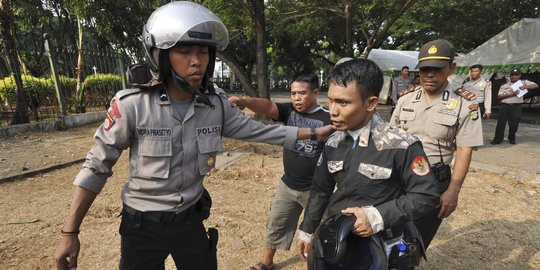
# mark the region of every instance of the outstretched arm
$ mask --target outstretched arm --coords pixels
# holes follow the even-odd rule
[[[251,110],[257,114],[264,114],[269,116],[275,120],[279,117],[279,112],[276,104],[269,99],[261,98],[244,97],[230,96],[229,101],[234,104],[241,109],[247,108]]]

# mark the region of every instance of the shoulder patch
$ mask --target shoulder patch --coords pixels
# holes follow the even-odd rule
[[[115,97],[120,100],[121,99],[130,95],[141,92],[143,91],[139,88],[132,88],[130,89],[125,89],[120,91],[116,93]]]
[[[337,148],[339,143],[340,142],[344,140],[346,136],[346,133],[342,131],[335,131],[334,133],[330,135],[325,144],[326,145],[335,148]]]
[[[473,93],[469,91],[462,88],[457,88],[459,89],[454,90],[455,93],[460,96],[469,101],[476,99],[476,95]]]
[[[410,88],[406,90],[401,92],[400,94],[399,92],[399,97],[401,97],[405,95],[416,91],[420,89],[422,87],[418,86],[414,88]]]
[[[408,133],[401,128],[395,127],[386,122],[383,123],[376,126],[377,127],[372,127],[372,134],[375,145],[378,150],[391,149],[405,149],[414,143],[418,141],[414,136]]]

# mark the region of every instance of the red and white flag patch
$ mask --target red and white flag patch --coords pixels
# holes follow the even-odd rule
[[[110,108],[109,108],[104,121],[104,128],[106,131],[110,130],[115,123],[116,121],[115,119],[121,118],[121,115],[118,108],[117,100],[112,100]]]

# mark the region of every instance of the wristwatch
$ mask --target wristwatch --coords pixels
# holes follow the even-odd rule
[[[314,127],[311,127],[310,130],[310,140],[312,140],[317,141],[316,130]]]

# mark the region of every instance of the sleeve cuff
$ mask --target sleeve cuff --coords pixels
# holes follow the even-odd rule
[[[307,243],[311,243],[311,236],[313,235],[300,230],[297,230],[297,239],[298,239],[302,241]]]
[[[73,184],[81,187],[91,191],[95,193],[99,193],[101,191],[105,184],[107,177],[105,174],[98,174],[94,173],[91,169],[82,167],[84,168],[78,173],[78,174],[73,183]]]
[[[375,207],[371,206],[364,206],[366,207],[362,207],[368,218],[372,228],[374,234],[379,232],[383,230],[384,226],[384,222],[380,213]]]

